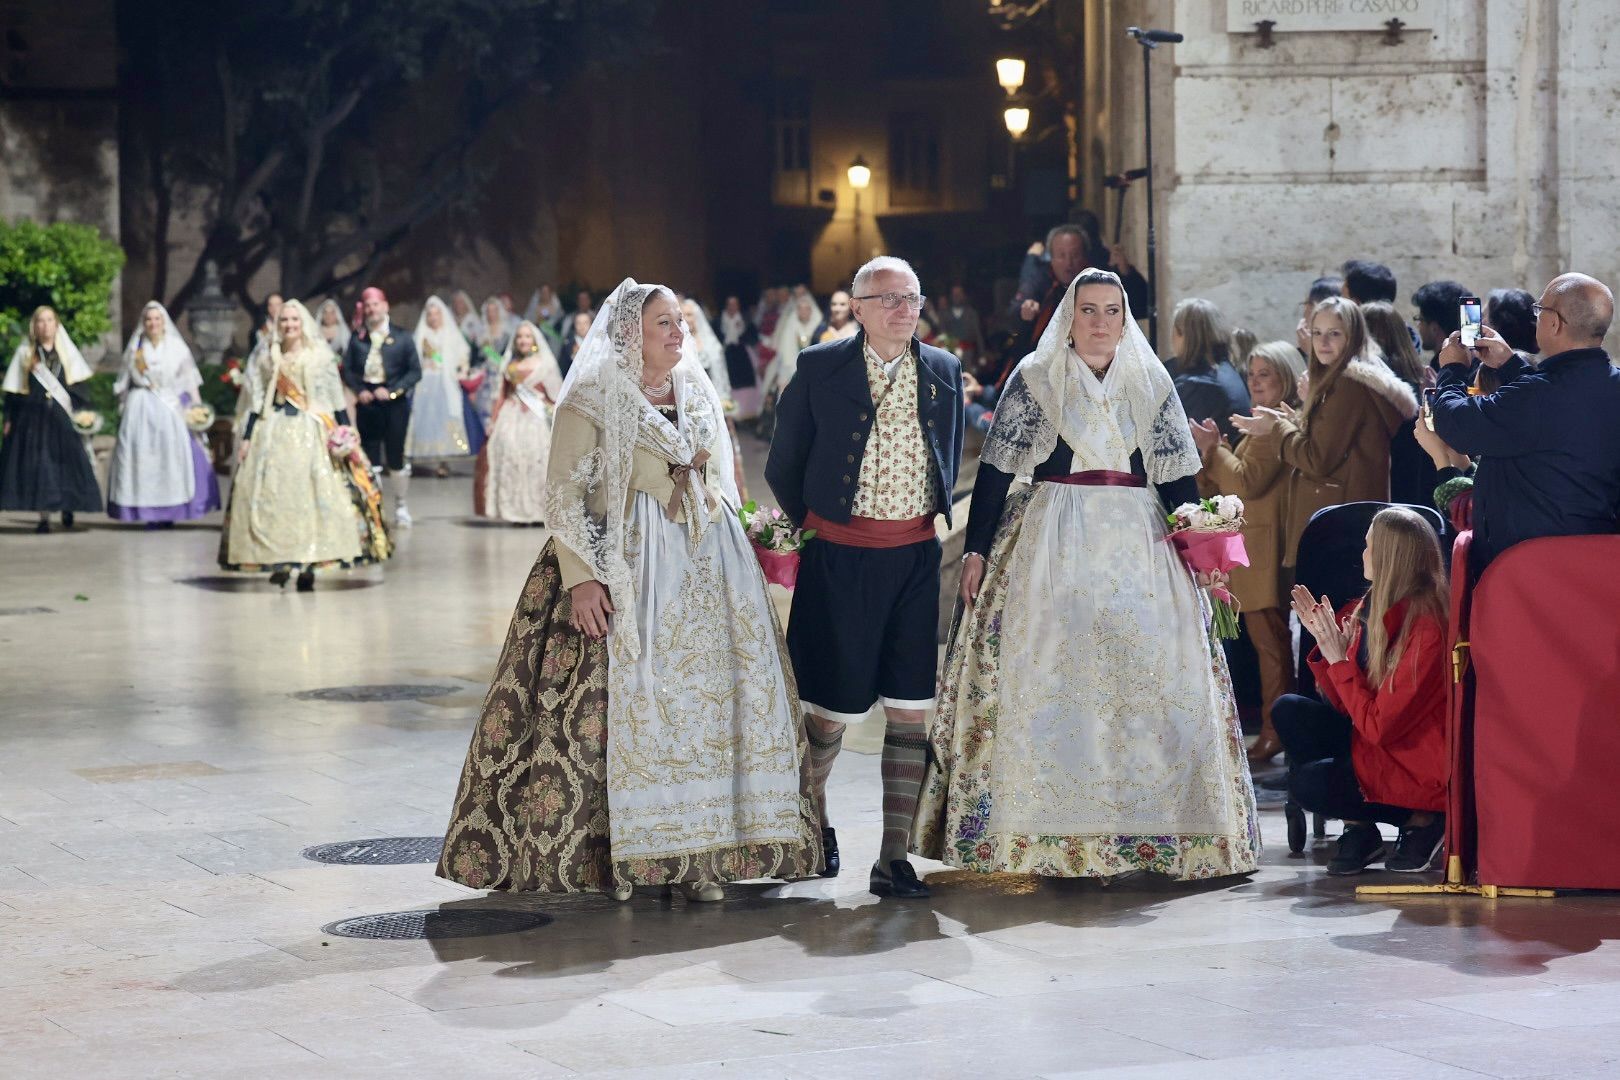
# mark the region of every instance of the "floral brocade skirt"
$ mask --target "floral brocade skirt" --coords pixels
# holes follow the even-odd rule
[[[610,825],[609,645],[587,638],[569,625],[572,598],[563,584],[553,539],[541,551],[522,592],[464,764],[437,874],[476,890],[571,892],[603,889],[617,885],[707,884],[758,878],[796,879],[815,875],[821,863],[818,817],[806,787],[798,787],[799,834],[793,842],[721,842],[701,850],[660,857],[615,853]]]
[[[1206,605],[1163,538],[1162,510],[1148,491],[1041,484],[1011,493],[995,536],[978,600],[971,609],[958,604],[946,652],[927,768],[914,825],[912,851],[962,869],[1062,877],[1108,877],[1139,870],[1179,879],[1200,879],[1253,872],[1260,849],[1258,822],[1231,685],[1222,651],[1209,645]]]

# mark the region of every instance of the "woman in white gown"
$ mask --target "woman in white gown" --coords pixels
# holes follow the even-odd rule
[[[413,333],[422,369],[422,377],[413,394],[406,450],[414,471],[433,464],[441,477],[450,475],[446,459],[476,454],[481,446],[483,430],[462,388],[461,381],[469,376],[470,346],[457,325],[450,309],[437,295],[428,297]]]
[[[948,645],[928,767],[913,834],[916,853],[975,871],[1102,877],[1147,870],[1184,880],[1244,873],[1256,868],[1260,843],[1254,800],[1224,654],[1210,644],[1207,603],[1165,537],[1167,509],[1197,496],[1193,479],[1200,464],[1174,385],[1132,319],[1117,275],[1089,268],[1075,279],[1037,346],[1012,373],[986,440],[970,509],[961,594]],[[1034,480],[1008,494],[1014,477]]]
[[[147,522],[152,527],[200,517],[220,507],[219,486],[203,442],[188,428],[187,410],[201,403],[201,376],[192,353],[163,305],[152,300],[142,310],[141,324],[125,346],[122,369],[114,388],[121,398],[122,419],[109,468],[108,515],[115,520]]]
[[[672,292],[626,279],[602,305],[562,389],[554,426],[546,521],[553,533],[525,584],[464,768],[437,873],[472,888],[564,892],[600,889],[627,900],[634,885],[679,885],[691,900],[720,900],[722,883],[756,877],[813,877],[821,866],[819,815],[798,775],[803,749],[797,694],[760,567],[737,520],[730,445],[718,397],[692,354]]]
[[[552,419],[562,383],[561,372],[541,330],[527,319],[517,326],[503,364],[490,436],[477,474],[475,511],[482,516],[519,524],[540,524],[545,520],[546,478],[552,435]]]
[[[271,570],[271,584],[284,586],[292,570],[299,570],[298,590],[313,590],[314,569],[331,566],[346,567],[388,559],[393,549],[382,520],[381,497],[363,453],[337,461],[327,446],[332,430],[348,421],[337,366],[310,313],[298,301],[286,301],[255,381],[243,391],[252,394],[252,407],[224,525],[219,562],[225,570]]]

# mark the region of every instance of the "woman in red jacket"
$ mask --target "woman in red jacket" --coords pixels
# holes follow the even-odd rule
[[[1445,632],[1448,596],[1438,538],[1429,523],[1412,510],[1395,506],[1377,513],[1367,534],[1362,566],[1371,586],[1365,597],[1338,614],[1296,585],[1292,607],[1318,644],[1309,658],[1322,699],[1286,694],[1273,706],[1273,723],[1287,753],[1291,798],[1306,810],[1345,821],[1328,874],[1359,874],[1386,852],[1378,822],[1399,827],[1400,834],[1384,868],[1411,873],[1426,869],[1442,844],[1447,782]]]

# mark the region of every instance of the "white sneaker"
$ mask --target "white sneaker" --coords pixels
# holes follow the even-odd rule
[[[406,506],[401,505],[396,508],[395,521],[396,527],[408,527],[412,526],[413,522],[412,518]]]

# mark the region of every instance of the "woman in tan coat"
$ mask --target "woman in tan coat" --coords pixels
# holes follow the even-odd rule
[[[1390,493],[1390,439],[1400,425],[1413,421],[1418,412],[1415,392],[1387,366],[1369,336],[1359,306],[1346,298],[1330,297],[1317,305],[1311,316],[1311,354],[1308,366],[1309,390],[1297,417],[1292,409],[1255,408],[1253,416],[1234,418],[1234,425],[1243,434],[1258,440],[1254,453],[1277,458],[1288,469],[1283,558],[1283,585],[1290,586],[1300,538],[1313,513],[1325,507],[1360,501],[1388,501]]]
[[[1258,656],[1262,696],[1262,730],[1247,755],[1254,765],[1273,759],[1283,750],[1270,719],[1274,701],[1293,688],[1293,666],[1288,615],[1279,579],[1284,540],[1286,469],[1274,450],[1258,438],[1245,437],[1229,448],[1213,420],[1189,422],[1203,465],[1199,483],[1217,493],[1238,495],[1245,503],[1244,539],[1250,563],[1231,572],[1231,590],[1240,603],[1244,625]],[[1251,350],[1246,383],[1254,406],[1274,409],[1299,406],[1298,383],[1305,364],[1292,342],[1274,340]]]

